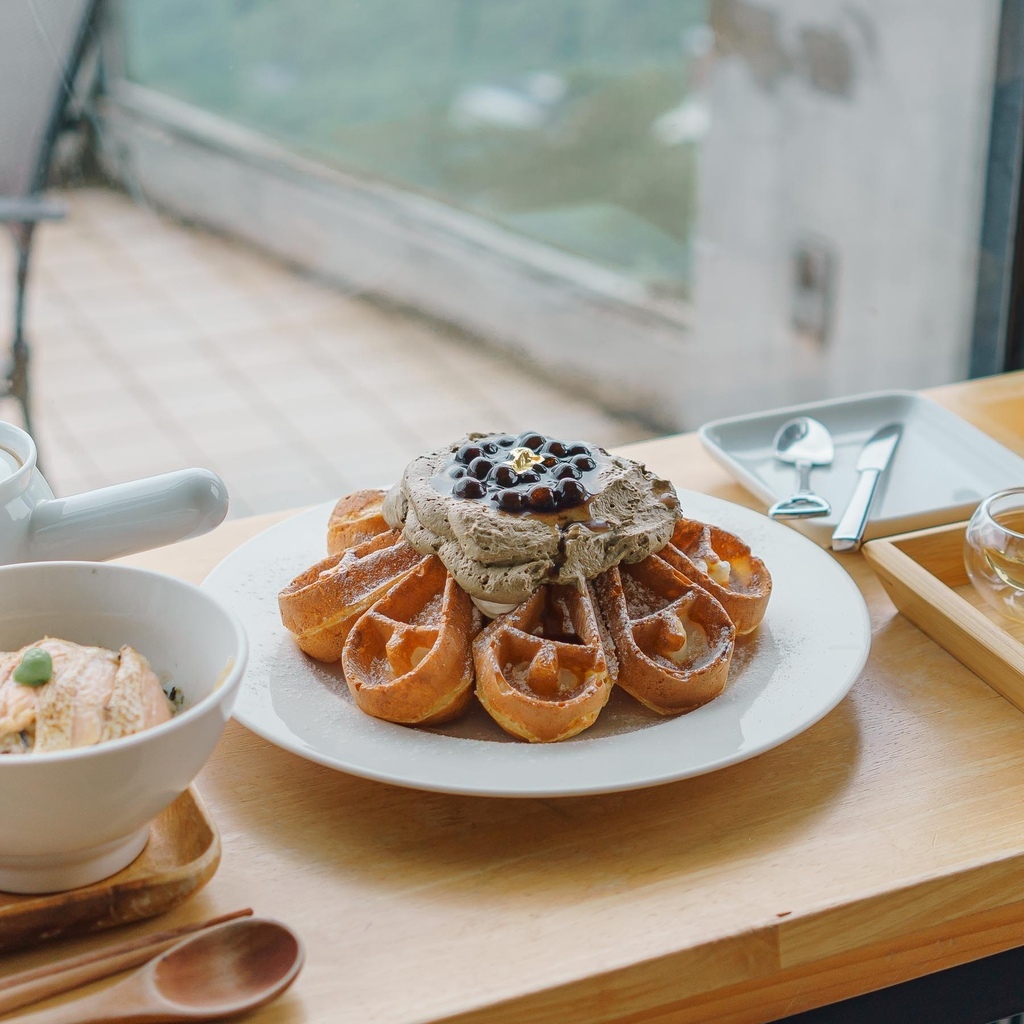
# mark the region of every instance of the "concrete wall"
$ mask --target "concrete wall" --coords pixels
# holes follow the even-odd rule
[[[695,339],[703,358],[728,369],[731,395],[688,403],[688,419],[887,387],[919,387],[961,379],[967,372],[999,13],[997,0],[763,0],[715,4],[717,54],[707,87],[712,125],[701,147]],[[822,343],[793,327],[794,253],[804,243],[833,254],[831,317]]]

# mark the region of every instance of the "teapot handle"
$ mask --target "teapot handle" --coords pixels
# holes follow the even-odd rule
[[[100,561],[127,555],[203,534],[220,524],[228,510],[227,488],[219,476],[206,469],[181,470],[66,497],[42,500],[32,510],[28,556],[33,560],[75,560]]]

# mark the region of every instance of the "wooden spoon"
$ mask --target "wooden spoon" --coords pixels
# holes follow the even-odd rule
[[[305,955],[299,938],[283,924],[267,919],[246,918],[227,922],[181,941],[106,990],[18,1018],[18,1024],[98,1024],[136,1019],[169,1024],[180,1021],[209,1020],[239,1014],[265,1004],[285,990],[300,972]]]

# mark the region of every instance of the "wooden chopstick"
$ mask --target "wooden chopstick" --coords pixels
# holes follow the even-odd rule
[[[252,908],[246,908],[207,920],[140,937],[94,952],[67,958],[41,967],[23,971],[0,980],[0,1015],[26,1005],[145,963],[186,936],[238,918],[252,915]]]

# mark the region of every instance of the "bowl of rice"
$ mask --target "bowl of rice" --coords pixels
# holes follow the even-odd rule
[[[245,631],[232,612],[202,589],[162,573],[110,563],[80,562],[39,562],[0,566],[0,823],[0,891],[19,893],[58,892],[90,884],[123,869],[145,849],[152,820],[188,788],[215,747],[231,714],[249,656]]]

